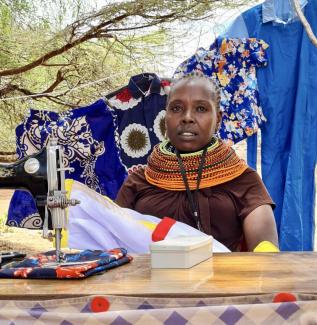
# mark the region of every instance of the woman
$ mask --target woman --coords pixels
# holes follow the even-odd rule
[[[249,251],[258,250],[264,245],[269,244],[269,250],[277,251],[278,240],[275,222],[272,210],[274,204],[257,173],[246,165],[244,161],[240,159],[230,147],[214,136],[221,120],[219,91],[213,82],[207,78],[194,76],[178,80],[172,87],[167,101],[166,116],[166,129],[168,141],[163,142],[155,147],[149,158],[147,168],[142,168],[130,175],[119,191],[116,201],[120,206],[132,209],[144,214],[154,215],[160,218],[167,216],[195,227],[212,236],[233,251],[239,251],[244,242]]]

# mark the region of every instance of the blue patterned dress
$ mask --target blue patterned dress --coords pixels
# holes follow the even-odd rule
[[[66,167],[72,167],[74,171],[66,171],[66,177],[79,181],[98,192],[114,199],[127,174],[125,169],[121,162],[115,141],[112,115],[104,101],[100,100],[89,106],[70,110],[62,113],[42,110],[31,110],[28,117],[16,129],[17,152],[20,159],[38,151],[46,145],[50,136],[57,138],[64,151],[64,163]],[[42,227],[42,220],[39,216],[33,198],[28,192],[16,191],[10,203],[7,225],[33,229]]]
[[[164,140],[165,126],[164,119],[167,94],[170,88],[170,82],[167,80],[160,80],[156,74],[150,73],[145,73],[136,76],[132,76],[127,86],[123,88],[116,94],[108,98],[108,102],[111,108],[116,126],[117,136],[117,143],[121,150],[121,158],[124,165],[128,168],[129,172],[147,163],[147,158],[156,144]]]

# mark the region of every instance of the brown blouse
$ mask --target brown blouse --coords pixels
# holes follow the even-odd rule
[[[254,209],[262,205],[268,204],[274,207],[274,204],[257,172],[249,168],[235,179],[220,185],[204,189],[200,189],[197,196],[201,221],[204,232],[211,235],[230,249],[234,251],[239,250],[240,245],[243,238],[243,233],[242,222]],[[186,191],[171,191],[159,188],[147,182],[144,173],[144,169],[140,168],[129,176],[119,191],[116,201],[120,206],[132,209],[144,214],[153,215],[160,218],[167,216],[196,227],[196,223],[191,216],[191,211],[189,202],[187,198]]]

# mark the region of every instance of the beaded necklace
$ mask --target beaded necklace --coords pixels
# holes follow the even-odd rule
[[[197,227],[198,230],[203,231],[201,223],[199,208],[197,198],[197,192],[198,192],[205,160],[208,146],[205,146],[202,153],[201,158],[198,169],[197,181],[196,185],[196,189],[193,196],[190,190],[188,183],[188,181],[185,168],[183,164],[182,158],[180,154],[176,148],[176,155],[180,169],[180,170],[184,184],[186,189],[187,197],[188,197],[193,218],[196,223]]]
[[[241,175],[247,168],[246,163],[238,157],[232,148],[217,138],[213,138],[206,150],[206,155],[201,177],[199,188],[205,188],[215,186],[229,181]],[[184,191],[186,188],[181,172],[175,149],[168,141],[165,141],[155,146],[152,153],[149,157],[147,166],[145,169],[145,177],[149,183],[161,188],[173,191]],[[190,190],[195,190],[197,185],[198,172],[203,150],[191,153],[181,154],[180,155],[186,173],[188,184]]]

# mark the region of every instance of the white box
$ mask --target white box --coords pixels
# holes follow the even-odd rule
[[[212,255],[212,236],[180,236],[182,237],[177,237],[163,240],[163,241],[154,242],[150,244],[151,260],[151,268],[189,268],[211,257]]]

